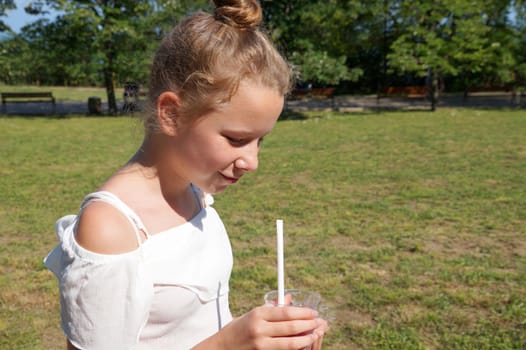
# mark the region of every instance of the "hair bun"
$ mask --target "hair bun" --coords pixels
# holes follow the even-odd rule
[[[237,28],[244,29],[248,29],[256,27],[262,22],[262,10],[258,0],[213,0],[216,7],[215,12],[215,18]]]

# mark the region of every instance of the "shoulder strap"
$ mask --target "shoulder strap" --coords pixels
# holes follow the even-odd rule
[[[134,229],[137,241],[139,246],[143,243],[142,242],[140,231],[143,231],[147,238],[150,237],[144,225],[137,214],[115,195],[113,193],[106,191],[100,191],[88,194],[84,199],[81,205],[80,211],[84,210],[84,209],[90,202],[95,201],[101,201],[107,203],[111,205],[121,212],[130,222]]]

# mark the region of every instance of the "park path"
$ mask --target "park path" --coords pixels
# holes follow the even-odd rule
[[[288,100],[285,109],[295,111],[324,110],[334,110],[348,112],[373,110],[425,110],[431,108],[428,99],[390,98],[384,98],[378,99],[375,94],[365,96],[337,96],[332,99],[308,98],[297,100]],[[513,96],[509,93],[480,93],[470,96],[466,101],[460,94],[443,94],[437,108],[526,108],[526,96]],[[7,103],[1,110],[1,115],[58,115],[62,116],[73,115],[88,115],[88,109],[87,102],[65,102],[57,101],[54,112],[51,103]],[[102,103],[103,111],[107,110],[107,103]]]
[[[333,100],[327,99],[311,99],[292,101],[287,101],[287,109],[299,111],[333,109],[331,110],[345,111],[388,110],[426,110],[430,109],[430,101],[425,98],[415,98],[411,99],[401,97],[397,98],[393,97],[378,99],[375,94],[365,96],[336,96]],[[512,96],[511,93],[478,93],[470,96],[465,100],[461,94],[443,94],[436,108],[522,108],[526,107],[526,96]]]

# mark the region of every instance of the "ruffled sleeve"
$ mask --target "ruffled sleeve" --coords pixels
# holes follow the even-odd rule
[[[130,349],[137,343],[139,335],[147,320],[153,295],[153,286],[145,271],[141,248],[125,254],[111,255],[97,254],[84,249],[74,240],[75,215],[69,215],[57,221],[56,230],[60,242],[44,261],[46,265],[55,275],[59,282],[61,305],[62,328],[71,343],[80,349]]]

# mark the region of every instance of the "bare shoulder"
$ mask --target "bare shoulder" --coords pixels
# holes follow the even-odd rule
[[[134,228],[127,218],[121,212],[111,205],[104,202],[94,201],[87,206],[81,214],[76,228],[75,239],[79,245],[86,249],[95,253],[104,254],[120,254],[132,251],[138,248],[138,244]]]

